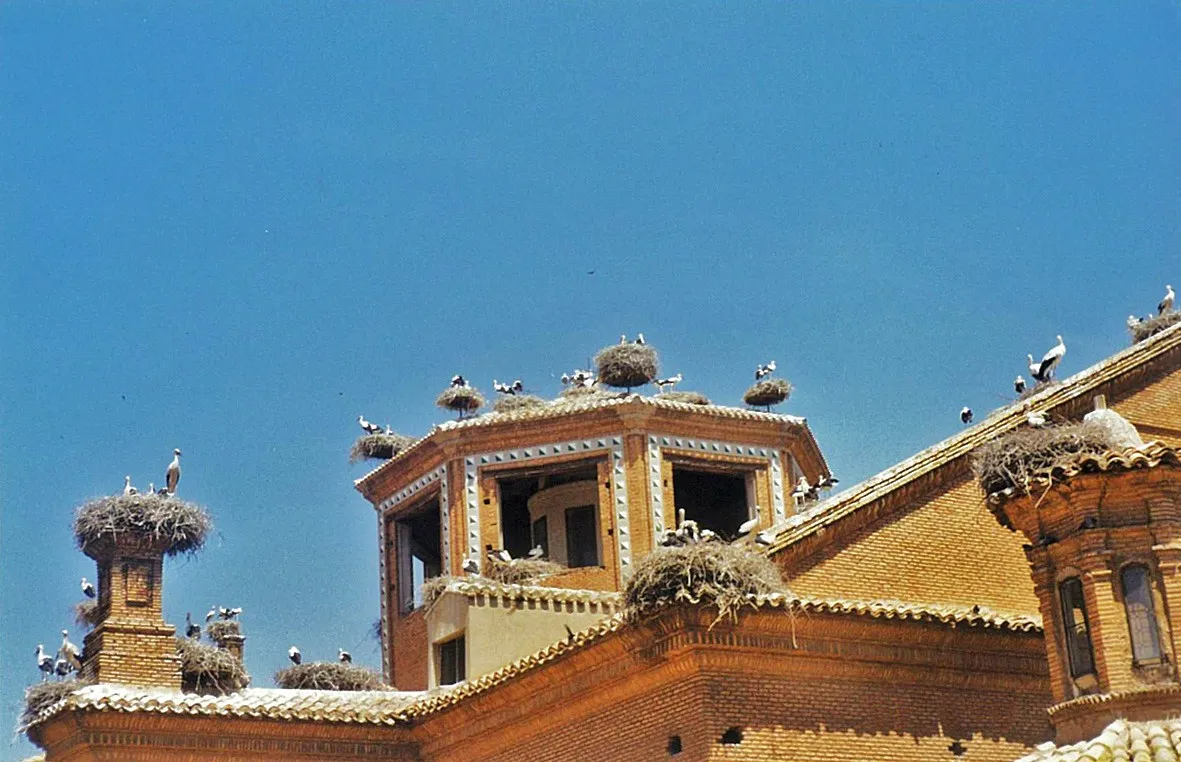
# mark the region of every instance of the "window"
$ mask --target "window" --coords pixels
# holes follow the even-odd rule
[[[426,580],[442,574],[441,519],[439,502],[437,497],[407,514],[397,518],[395,523],[397,542],[397,572],[398,610],[402,613],[411,612],[422,605],[422,586]]]
[[[1162,655],[1154,605],[1150,573],[1146,566],[1139,564],[1134,564],[1123,567],[1120,577],[1133,654],[1134,664],[1142,664],[1159,662]]]
[[[566,536],[566,549],[567,567],[577,567],[598,566],[597,529],[595,519],[595,507],[591,505],[568,508],[565,512]]]
[[[465,680],[465,637],[461,635],[437,646],[438,685],[452,685]]]
[[[543,557],[549,558],[548,524],[546,516],[541,516],[532,523],[531,534],[531,539],[532,547],[541,547]]]
[[[1095,673],[1094,661],[1081,581],[1075,576],[1062,581],[1059,586],[1063,623],[1071,677],[1076,678]]]
[[[725,538],[734,538],[740,526],[752,516],[749,494],[753,485],[753,473],[700,470],[674,465],[673,472],[673,488],[675,509],[685,511],[685,518],[696,522],[701,529],[710,529]]]

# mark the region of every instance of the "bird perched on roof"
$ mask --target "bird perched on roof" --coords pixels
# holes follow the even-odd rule
[[[92,599],[96,598],[96,590],[93,583],[89,582],[86,577],[82,577],[80,586],[83,594],[88,598]]]
[[[523,385],[519,378],[511,384],[503,384],[494,379],[493,382],[493,388],[495,392],[511,395],[515,395],[521,391],[523,391]]]
[[[638,333],[634,343],[638,345],[645,345],[645,339],[643,333]]]
[[[755,544],[762,546],[769,546],[774,542],[774,534],[768,530],[759,531],[755,536]]]
[[[667,378],[654,380],[654,384],[658,387],[661,392],[664,392],[666,387],[670,386],[675,388],[683,379],[683,374],[679,372],[675,375]]]
[[[191,612],[186,612],[186,637],[193,639],[199,639],[201,630],[200,626],[192,622],[191,616]]]
[[[468,383],[462,375],[457,374],[452,377],[451,382],[451,387],[467,387]]]
[[[64,659],[67,663],[70,669],[76,671],[81,668],[80,655],[81,653],[77,646],[70,641],[68,637],[68,630],[62,629],[62,643],[57,655],[59,659]]]
[[[288,650],[288,657],[294,665],[300,665],[302,660],[302,655],[299,649],[293,644]]]
[[[1175,302],[1175,294],[1171,285],[1166,285],[1166,295],[1158,305],[1158,315],[1162,315],[1172,310]]]
[[[530,549],[527,554],[527,557],[531,559],[539,559],[545,555],[545,551],[543,547],[539,544]]]
[[[1046,380],[1040,376],[1040,363],[1036,362],[1031,354],[1027,354],[1028,367],[1032,377],[1035,382],[1043,382]]]
[[[816,488],[810,485],[806,476],[801,476],[798,481],[791,494],[798,504],[810,499],[814,499],[809,496],[816,494]]]
[[[38,644],[36,652],[36,657],[38,669],[42,674],[42,681],[54,672],[54,659],[44,651],[43,644]]]
[[[1066,348],[1062,336],[1058,335],[1056,345],[1047,351],[1038,367],[1038,372],[1034,375],[1035,379],[1045,382],[1051,380],[1055,369],[1066,352]]]
[[[1025,379],[1019,374],[1014,381],[1014,389],[1015,393],[1019,395],[1025,393],[1027,386]]]
[[[829,474],[820,479],[816,486],[819,489],[830,489],[839,483],[839,479],[831,474]]]
[[[181,450],[177,447],[174,451],[174,457],[168,467],[166,474],[166,488],[167,494],[171,495],[175,494],[177,485],[181,474],[180,460]]]
[[[122,494],[125,496],[135,495],[139,493],[137,490],[131,483],[131,478],[128,474],[125,477],[125,483]]]
[[[461,565],[464,572],[477,575],[480,573],[480,569],[478,560],[474,558],[466,558]]]
[[[758,365],[755,372],[755,380],[759,381],[775,372],[777,367],[775,359],[764,365]]]
[[[352,663],[352,657],[350,653],[342,649],[338,649],[338,658],[340,663]]]
[[[363,430],[369,435],[376,434],[381,432],[381,427],[365,419],[363,415],[358,415],[358,423]]]
[[[758,510],[756,507],[755,515],[744,522],[737,528],[738,536],[744,536],[755,530],[758,526],[760,520]]]
[[[960,419],[963,424],[970,424],[973,419],[973,412],[969,407],[965,406],[960,412]]]

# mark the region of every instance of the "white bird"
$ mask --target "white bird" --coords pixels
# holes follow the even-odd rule
[[[700,535],[700,541],[704,543],[707,542],[713,542],[720,539],[716,533],[708,529],[702,529]]]
[[[1014,381],[1014,387],[1015,393],[1019,395],[1025,393],[1027,386],[1025,379],[1019,374]]]
[[[830,489],[840,482],[833,474],[829,474],[821,479],[816,486],[817,489]]]
[[[56,660],[53,667],[54,673],[60,678],[64,678],[70,673],[72,668],[70,663],[67,659],[58,657]]]
[[[566,386],[570,384],[573,378],[567,373],[563,373],[560,379],[563,386]]]
[[[385,427],[384,434],[387,436],[393,436],[395,433],[392,428],[388,423]]]
[[[96,591],[94,585],[88,581],[86,577],[81,577],[81,591],[86,597],[92,599],[96,598]]]
[[[1158,315],[1162,315],[1172,310],[1175,300],[1175,294],[1171,285],[1166,285],[1166,295],[1158,305]]]
[[[338,658],[341,663],[352,663],[352,657],[350,653],[342,649],[338,649]]]
[[[451,380],[451,386],[456,387],[467,387],[468,383],[464,377],[456,373]]]
[[[479,574],[480,570],[478,560],[474,558],[468,558],[463,561],[461,568],[465,572],[471,574]]]
[[[1044,355],[1040,364],[1038,374],[1034,377],[1039,379],[1037,380],[1047,381],[1051,379],[1054,371],[1057,366],[1066,352],[1066,348],[1062,336],[1058,334],[1057,339],[1057,344],[1053,347]]]
[[[775,372],[776,368],[776,361],[774,359],[765,365],[758,365],[755,374],[755,380],[759,381]]]
[[[37,664],[38,668],[42,674],[43,679],[54,672],[54,659],[44,651],[43,644],[38,644],[36,654]]]
[[[216,606],[213,606],[206,615],[205,618],[206,623],[212,622],[216,617],[218,612]]]
[[[62,630],[62,643],[57,655],[59,659],[64,659],[70,668],[76,671],[81,668],[80,655],[81,653],[77,646],[68,639],[68,630]]]
[[[148,494],[156,494],[156,489],[154,483],[155,482],[149,482],[149,485]]]
[[[363,415],[358,415],[358,422],[361,428],[369,435],[376,434],[381,432],[381,427],[365,419]]]
[[[175,494],[177,485],[181,474],[180,460],[181,450],[177,448],[174,451],[174,457],[168,467],[166,474],[166,490],[169,495]]]
[[[626,334],[621,334],[620,339],[620,345],[626,344],[627,343],[627,339]]]
[[[527,558],[534,559],[542,558],[545,554],[544,548],[539,544],[528,551]]]
[[[1127,319],[1126,324],[1129,330],[1133,329],[1140,325],[1142,321],[1140,318],[1133,314],[1130,314]]]
[[[511,384],[500,383],[495,378],[493,381],[493,388],[495,392],[510,395],[515,395],[524,388],[519,379]]]
[[[795,498],[796,502],[803,502],[811,492],[812,488],[809,484],[806,476],[801,476],[798,481],[791,494],[792,497]]]
[[[755,516],[742,523],[738,528],[738,536],[744,536],[756,529],[759,523],[759,517],[756,512]]]
[[[679,371],[676,375],[667,378],[654,380],[655,385],[663,392],[666,386],[674,387],[682,381],[684,376]]]
[[[755,536],[755,543],[761,546],[770,546],[774,540],[774,535],[768,530],[759,531]]]
[[[1047,421],[1044,414],[1040,412],[1031,412],[1027,414],[1026,419],[1028,425],[1034,428],[1040,428],[1045,426]]]
[[[973,412],[969,407],[965,406],[960,412],[960,419],[963,424],[970,424],[973,419]]]
[[[645,345],[645,339],[643,333],[638,333],[636,339],[634,343],[638,345]]]
[[[137,490],[131,483],[131,478],[128,474],[125,477],[125,484],[123,490],[123,495],[128,496],[137,494]]]
[[[227,621],[235,619],[242,613],[242,608],[230,608],[220,607],[219,614],[220,618]]]
[[[288,650],[288,656],[292,663],[296,665],[300,665],[302,660],[302,655],[299,649],[293,644]]]
[[[193,639],[199,638],[201,630],[200,626],[192,622],[191,617],[191,612],[186,612],[186,637]]]
[[[502,562],[507,563],[511,562],[513,560],[511,554],[505,549],[497,549],[488,553],[490,557]]]
[[[1032,354],[1027,354],[1028,367],[1032,377],[1036,382],[1043,382],[1047,380],[1040,376],[1040,363],[1035,362]]]

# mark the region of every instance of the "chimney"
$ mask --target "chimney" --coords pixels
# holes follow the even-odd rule
[[[168,542],[142,533],[125,532],[117,535],[106,535],[83,546],[83,552],[96,561],[98,570],[98,624],[84,639],[82,677],[99,682],[180,689],[181,681],[174,627],[164,622],[162,612],[162,584],[163,558]]]

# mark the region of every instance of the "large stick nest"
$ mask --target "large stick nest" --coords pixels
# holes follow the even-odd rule
[[[743,606],[755,606],[754,596],[788,592],[778,568],[766,557],[745,543],[702,542],[685,546],[657,547],[637,564],[624,592],[627,615],[634,619],[662,606],[681,604],[717,606],[720,619],[724,617],[734,618]]]
[[[506,413],[518,410],[542,407],[547,404],[545,400],[535,395],[527,394],[519,394],[515,395],[501,395],[493,404],[493,411],[499,413]]]
[[[655,398],[673,402],[677,402],[698,405],[710,405],[711,401],[704,394],[693,391],[687,391],[673,390],[671,391],[658,393]]]
[[[655,349],[649,345],[626,343],[607,347],[599,351],[594,359],[596,365],[598,381],[613,387],[628,389],[645,385],[651,382],[659,373],[658,355]]]
[[[462,416],[473,412],[484,406],[486,400],[480,391],[473,387],[467,386],[451,386],[438,395],[436,405],[442,408],[457,412]]]
[[[757,382],[744,393],[743,401],[748,405],[756,407],[769,407],[786,401],[793,389],[792,385],[785,379],[764,379]]]
[[[1163,314],[1148,318],[1133,326],[1129,326],[1129,331],[1132,337],[1133,343],[1137,343],[1165,330],[1174,325],[1181,322],[1181,310],[1172,310]]]
[[[60,681],[47,681],[36,683],[27,687],[25,691],[23,709],[18,722],[18,732],[26,731],[38,718],[45,711],[64,699],[73,692],[85,686],[88,682],[75,679],[69,679]]]
[[[87,630],[93,629],[101,620],[101,612],[97,601],[88,599],[76,603],[74,608],[76,624],[80,627]]]
[[[77,509],[73,531],[79,546],[84,549],[93,543],[128,533],[141,535],[165,543],[164,553],[169,556],[185,553],[195,553],[202,547],[212,527],[212,520],[204,507],[179,499],[174,495],[139,494],[135,495],[115,495],[93,499]]]
[[[1105,452],[1113,447],[1111,436],[1104,428],[1078,423],[1070,423],[1036,428],[1021,428],[978,447],[972,452],[972,469],[983,491],[990,494],[1010,489],[1026,494],[1034,478],[1046,475],[1056,467],[1072,463],[1080,454]]]
[[[378,433],[365,435],[358,438],[350,450],[350,462],[355,463],[365,459],[378,459],[387,460],[393,458],[413,443],[413,438],[397,434]]]
[[[605,389],[597,383],[590,386],[574,385],[566,386],[559,394],[559,398],[553,401],[558,404],[563,402],[593,399],[615,399],[625,396],[624,392],[615,392]]]
[[[507,562],[492,558],[486,558],[483,563],[482,572],[485,577],[499,583],[508,584],[530,585],[557,574],[567,571],[567,567],[544,559],[515,558]]]
[[[250,685],[250,677],[243,665],[234,655],[227,651],[190,638],[178,637],[176,641],[177,645],[177,652],[181,658],[182,689],[186,692],[204,695],[224,695],[242,690]]]
[[[391,689],[383,683],[380,675],[366,668],[346,663],[328,662],[312,662],[291,667],[278,671],[274,677],[277,686],[286,689],[302,689],[344,691],[382,691]]]
[[[209,639],[220,646],[223,645],[228,637],[235,637],[241,635],[241,629],[240,622],[236,620],[223,620],[219,619],[211,622],[206,626],[206,634]]]

